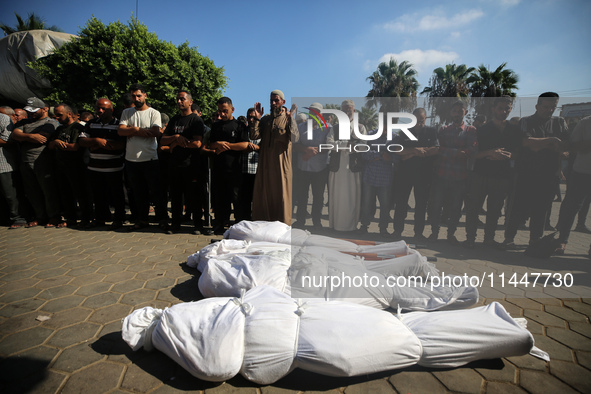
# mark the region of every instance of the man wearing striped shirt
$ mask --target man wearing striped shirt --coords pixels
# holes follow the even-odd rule
[[[96,118],[86,124],[85,132],[79,136],[79,144],[90,149],[90,160],[88,165],[89,175],[92,187],[95,205],[95,225],[103,225],[109,220],[110,214],[109,203],[115,208],[115,213],[111,227],[113,230],[122,227],[125,216],[125,205],[123,183],[123,175],[125,146],[126,138],[118,135],[119,120],[113,116],[113,103],[104,97],[96,101]]]

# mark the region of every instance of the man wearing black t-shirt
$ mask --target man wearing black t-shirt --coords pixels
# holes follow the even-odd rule
[[[516,164],[517,178],[514,201],[505,230],[505,246],[511,249],[519,224],[523,222],[528,212],[530,213],[530,245],[543,236],[548,206],[551,202],[555,192],[562,159],[566,150],[564,141],[568,139],[566,121],[562,118],[552,116],[557,106],[559,99],[558,93],[548,92],[539,96],[536,106],[536,112],[531,116],[522,118],[520,125],[522,130],[523,144]]]
[[[183,216],[183,202],[194,201],[192,183],[198,172],[202,170],[199,166],[198,154],[202,144],[204,129],[204,124],[200,117],[191,111],[191,106],[193,102],[191,94],[187,91],[182,90],[177,93],[177,103],[180,113],[171,118],[160,141],[161,145],[170,146],[170,153],[168,170],[170,187],[172,216],[172,226],[168,233],[179,232]],[[193,215],[195,229],[194,233],[199,234],[205,231],[199,221],[197,215]]]
[[[414,229],[414,237],[418,240],[424,239],[423,233],[425,225],[426,212],[434,165],[439,146],[436,129],[425,126],[426,112],[424,108],[417,108],[413,112],[417,119],[417,125],[409,131],[419,140],[415,141],[411,140],[402,133],[398,142],[404,147],[403,151],[397,154],[401,159],[395,176],[396,190],[395,194],[396,202],[394,221],[394,239],[400,238],[404,228],[404,224],[408,210],[408,202],[411,191],[414,187],[415,210]]]
[[[217,103],[220,120],[212,125],[210,140],[210,148],[216,152],[212,162],[212,203],[215,215],[214,234],[223,234],[225,226],[229,224],[232,201],[237,206],[236,202],[241,173],[240,152],[248,149],[248,142],[246,126],[242,123],[233,118],[234,107],[231,100],[227,97],[221,97]]]
[[[71,107],[66,104],[60,104],[54,108],[55,117],[61,125],[56,129],[56,139],[49,143],[48,147],[55,150],[56,166],[56,178],[58,182],[60,194],[68,227],[77,227],[77,215],[76,210],[77,202],[80,207],[82,220],[80,224],[80,228],[88,228],[93,217],[91,198],[88,192],[86,181],[86,167],[84,161],[84,151],[79,147],[78,140],[80,135],[86,128],[75,120],[75,115]]]
[[[484,236],[484,244],[490,246],[495,245],[494,238],[502,208],[512,182],[514,174],[512,163],[513,156],[521,144],[521,133],[519,127],[510,123],[506,119],[512,108],[512,99],[508,97],[500,97],[493,100],[492,119],[477,129],[478,146],[471,185],[467,202],[466,223],[467,240],[464,245],[469,248],[474,247],[478,223],[478,215],[484,201],[488,196],[487,202],[486,221]]]

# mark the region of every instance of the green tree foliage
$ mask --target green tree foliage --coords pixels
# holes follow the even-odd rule
[[[359,123],[364,125],[368,131],[378,128],[378,114],[374,107],[368,104],[367,104],[360,108],[359,113]]]
[[[459,65],[453,64],[448,64],[444,68],[440,67],[435,69],[432,76],[429,81],[429,86],[425,87],[421,93],[428,95],[428,106],[432,111],[432,115],[439,117],[441,122],[446,123],[449,121],[449,114],[452,103],[461,98],[468,97],[470,92],[468,81],[470,75],[474,70],[473,66],[469,68],[464,64]]]
[[[29,13],[27,18],[23,19],[19,14],[15,12],[15,14],[17,21],[17,25],[13,27],[0,23],[0,29],[2,29],[5,35],[8,35],[17,32],[21,31],[36,30],[50,30],[59,32],[63,31],[55,25],[51,26],[47,26],[43,18],[37,15],[33,12]]]
[[[215,101],[222,96],[221,91],[227,84],[223,67],[216,67],[211,59],[199,54],[197,50],[185,42],[177,47],[171,43],[159,40],[156,34],[148,31],[147,27],[134,18],[126,25],[116,21],[106,26],[93,16],[80,31],[79,37],[57,49],[52,55],[39,59],[30,66],[50,81],[53,87],[44,99],[54,103],[63,102],[73,104],[80,108],[91,109],[98,98],[107,97],[117,104],[132,83],[142,83],[146,88],[150,105],[162,112],[173,114],[177,111],[175,100],[178,89],[188,89],[206,116],[217,109]]]
[[[491,106],[492,100],[486,98],[505,96],[516,97],[517,84],[519,80],[518,76],[513,70],[505,68],[507,63],[503,63],[492,72],[485,65],[481,65],[472,73],[468,79],[470,86],[470,91],[472,99],[472,104],[478,114],[490,115]]]
[[[412,64],[406,61],[398,63],[393,57],[387,62],[383,62],[379,64],[376,71],[366,79],[371,82],[371,88],[366,97],[369,98],[368,102],[375,107],[380,106],[382,111],[412,110],[416,103],[417,91],[419,84],[415,77],[417,73]]]

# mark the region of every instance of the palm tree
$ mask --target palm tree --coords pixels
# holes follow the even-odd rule
[[[378,124],[378,115],[375,109],[368,103],[362,107],[359,111],[359,123],[365,126],[368,131],[377,128]]]
[[[376,71],[366,79],[371,82],[371,88],[366,96],[370,105],[384,107],[389,111],[412,110],[416,104],[417,89],[419,85],[415,77],[417,73],[412,64],[407,61],[402,61],[399,65],[393,57],[387,62],[383,62],[379,64]],[[396,98],[394,100],[387,98]]]
[[[506,63],[504,63],[491,72],[485,65],[480,65],[470,76],[467,81],[470,85],[470,91],[473,103],[478,114],[482,114],[489,115],[489,110],[486,98],[504,96],[508,96],[515,97],[519,78],[517,74],[512,69],[506,69]]]
[[[44,20],[33,12],[29,13],[27,19],[23,19],[19,14],[15,12],[15,15],[18,23],[15,27],[11,27],[0,22],[0,29],[3,29],[5,36],[19,31],[36,30],[49,30],[61,32],[63,31],[55,25],[51,26],[47,26]]]
[[[430,86],[425,87],[421,93],[429,95],[428,106],[433,111],[432,116],[438,116],[442,123],[447,123],[449,119],[449,113],[451,104],[459,98],[468,97],[469,93],[468,78],[470,74],[474,71],[474,67],[468,67],[464,64],[458,65],[452,63],[445,66],[445,68],[439,67],[434,70],[429,82]]]

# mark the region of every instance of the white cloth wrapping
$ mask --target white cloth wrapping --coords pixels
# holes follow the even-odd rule
[[[473,287],[450,287],[442,286],[432,287],[426,281],[422,287],[416,281],[438,275],[438,270],[416,251],[412,250],[405,256],[383,260],[369,261],[332,249],[318,246],[301,247],[265,242],[223,240],[209,245],[190,257],[192,266],[196,266],[202,272],[198,284],[201,292],[205,297],[238,296],[242,290],[248,290],[261,285],[268,285],[295,298],[315,298],[353,302],[380,309],[400,307],[406,311],[423,311],[464,308],[476,304],[479,292]],[[393,277],[410,278],[393,285]],[[366,278],[360,287],[355,281]],[[351,283],[344,283],[349,277]]]
[[[319,301],[298,301],[268,286],[259,286],[247,292],[239,298],[214,298],[188,303],[178,304],[162,311],[147,307],[135,311],[124,319],[122,333],[124,340],[135,350],[149,344],[150,335],[154,347],[165,353],[193,375],[203,380],[222,381],[241,373],[245,378],[260,384],[271,384],[297,368],[332,376],[355,376],[407,367],[416,364],[440,367],[455,367],[480,358],[506,357],[526,354],[533,348],[533,339],[527,330],[512,320],[500,304],[494,303],[488,306],[462,311],[426,313],[410,313],[399,318],[390,313],[350,303]]]
[[[442,368],[457,367],[481,359],[490,359],[523,355],[533,350],[533,355],[549,360],[548,355],[534,347],[534,339],[530,332],[525,329],[524,324],[513,319],[499,303],[494,302],[486,306],[465,310],[438,312],[414,312],[402,315],[402,320],[419,338],[423,346],[423,354],[419,362],[421,366]]]

